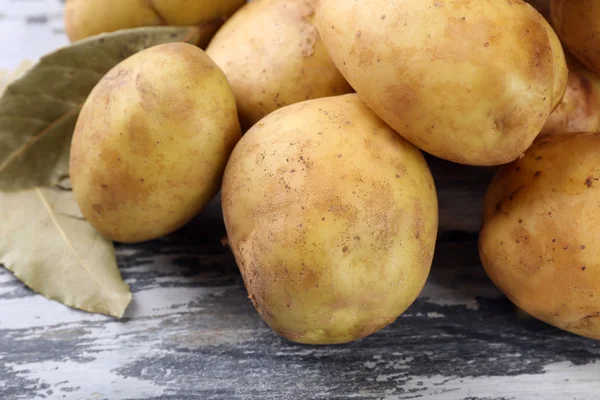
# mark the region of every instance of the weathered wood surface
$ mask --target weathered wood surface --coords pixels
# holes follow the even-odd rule
[[[218,241],[224,233],[218,204],[214,204],[186,228],[165,240],[134,246],[120,246],[118,253],[123,275],[134,291],[134,301],[123,322],[67,309],[30,292],[5,271],[0,272],[0,399],[62,398],[69,399],[279,399],[328,398],[391,399],[595,399],[600,390],[600,343],[560,332],[535,320],[518,319],[515,308],[492,287],[480,268],[473,234],[454,235],[439,242],[433,273],[420,299],[392,326],[368,338],[349,345],[321,347],[296,345],[279,338],[264,325],[248,300],[230,253]]]
[[[232,256],[219,242],[225,233],[217,200],[185,229],[163,240],[135,246],[118,246],[118,259],[124,277],[133,290],[134,300],[122,321],[72,310],[29,291],[8,272],[0,268],[0,399],[308,399],[386,399],[495,400],[564,399],[591,400],[600,398],[600,342],[573,336],[539,322],[519,317],[514,307],[495,290],[483,272],[478,259],[476,240],[482,197],[492,173],[487,170],[458,166],[430,158],[439,192],[442,231],[431,276],[422,295],[410,309],[391,326],[370,337],[348,345],[316,347],[292,344],[276,336],[261,320],[248,300]],[[59,0],[0,0],[0,67],[14,68],[25,57],[33,59],[66,41],[61,28]]]

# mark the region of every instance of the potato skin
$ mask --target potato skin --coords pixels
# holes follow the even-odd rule
[[[527,0],[527,3],[531,4],[538,12],[548,20],[550,19],[550,0]]]
[[[569,71],[567,89],[562,101],[556,110],[550,115],[537,139],[551,135],[576,134],[584,132],[600,132],[600,76],[592,72],[576,60],[567,56]]]
[[[150,0],[153,4],[157,12],[163,19],[167,25],[196,25],[214,20],[223,19],[232,15],[239,8],[246,4],[246,0],[156,0]]]
[[[491,184],[485,199],[483,224],[479,244],[482,263],[491,280],[519,307],[533,316],[557,327],[579,335],[600,339],[600,222],[600,162],[598,156],[600,149],[600,134],[580,134],[571,136],[552,136],[535,143],[523,158],[502,168]]]
[[[507,163],[519,157],[531,144],[554,108],[559,104],[566,86],[567,70],[562,49],[557,37],[543,17],[532,7],[520,0],[505,1],[437,0],[407,0],[400,3],[386,0],[347,1],[343,0],[320,0],[316,22],[324,42],[339,69],[367,105],[400,134],[422,149],[441,158],[463,164],[489,166]],[[506,21],[510,21],[510,29],[506,29]]]
[[[312,21],[318,0],[256,0],[247,4],[229,19],[215,36],[207,49],[207,53],[224,71],[230,82],[236,96],[242,127],[249,128],[266,115],[284,106],[306,100],[350,93],[352,89],[333,62]]]
[[[562,42],[571,54],[576,57],[591,70],[600,74],[600,43],[598,39],[600,36],[600,3],[596,0],[552,0],[550,10],[551,19],[555,30]]]
[[[102,33],[125,29],[147,26],[170,25],[178,26],[195,25],[214,22],[230,15],[245,3],[245,0],[220,0],[216,1],[208,0],[66,0],[64,16],[65,30],[70,40],[74,41]]]
[[[429,169],[420,151],[399,136],[364,105],[356,94],[300,102],[276,111],[252,127],[237,145],[227,166],[222,189],[222,204],[229,241],[252,301],[262,317],[277,333],[295,342],[318,344],[343,343],[369,335],[394,321],[416,298],[422,289],[430,269],[436,238],[438,217],[436,192]]]
[[[192,45],[181,43],[172,43],[153,47],[138,53],[116,66],[95,87],[86,101],[77,122],[71,147],[70,174],[74,193],[84,215],[97,230],[109,239],[120,242],[139,242],[161,237],[181,227],[202,209],[218,191],[227,160],[235,144],[241,136],[234,96],[224,75],[203,51]]]

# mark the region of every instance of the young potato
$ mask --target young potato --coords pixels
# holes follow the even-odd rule
[[[560,102],[566,88],[567,68],[559,40],[545,19],[531,6],[521,0],[505,1],[437,0],[405,0],[400,4],[386,0],[321,0],[315,20],[324,42],[337,66],[367,105],[401,135],[427,152],[450,161],[464,164],[488,166],[504,164],[521,156],[539,133],[549,115]]]
[[[546,122],[537,139],[550,135],[571,134],[585,132],[600,132],[600,76],[590,71],[576,60],[570,57],[567,58],[569,69],[569,74],[567,88],[564,98],[558,108],[554,111]]]
[[[76,199],[86,219],[101,233],[108,238],[120,242],[139,242],[161,237],[181,227],[200,211],[218,191],[227,160],[235,144],[241,136],[234,97],[225,76],[203,51],[192,45],[181,43],[172,43],[153,47],[138,53],[119,64],[106,75],[93,90],[84,104],[77,122],[71,147],[70,176]]]
[[[416,298],[422,289],[429,273],[436,239],[438,216],[436,192],[428,167],[420,151],[399,136],[364,105],[356,94],[301,102],[275,111],[251,128],[237,145],[227,166],[222,189],[222,205],[229,241],[252,301],[263,319],[278,333],[288,339],[299,343],[328,344],[348,342],[368,335],[393,322]]]
[[[64,19],[66,33],[72,42],[78,40],[101,33],[137,27],[163,25],[173,25],[177,26],[198,25],[209,23],[220,23],[221,19],[230,15],[245,3],[245,0],[221,0],[217,1],[205,0],[66,0]]]
[[[503,167],[493,181],[485,198],[483,227],[480,236],[480,253],[483,266],[494,283],[519,307],[536,318],[562,329],[591,338],[600,339],[600,215],[598,211],[600,204],[600,134],[580,134],[548,137],[534,144],[521,159]]]
[[[207,49],[207,54],[222,68],[229,80],[236,96],[242,127],[249,128],[263,117],[281,107],[306,100],[349,93],[352,89],[331,59],[312,21],[315,8],[318,0],[255,0],[244,6],[219,30]]]
[[[552,0],[550,10],[551,20],[556,31],[562,42],[569,51],[591,70],[600,74],[600,42],[598,38],[600,37],[600,2],[596,0]]]

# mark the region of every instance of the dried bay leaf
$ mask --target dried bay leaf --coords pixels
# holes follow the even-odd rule
[[[0,95],[2,95],[8,84],[18,79],[33,66],[33,62],[28,60],[24,60],[12,73],[6,70],[0,70]]]
[[[73,131],[81,106],[97,82],[113,67],[121,61],[146,48],[163,43],[184,41],[195,44],[206,42],[217,26],[208,25],[200,27],[152,27],[124,30],[92,37],[74,43],[45,56],[19,79],[9,84],[0,100],[0,191],[15,191],[40,186],[54,186],[67,175],[70,144]]]
[[[71,192],[47,188],[34,188],[11,193],[0,192],[0,262],[18,278],[33,290],[68,306],[87,311],[122,317],[132,297],[129,287],[123,282],[117,266],[114,248],[111,242],[103,238],[83,217]]]

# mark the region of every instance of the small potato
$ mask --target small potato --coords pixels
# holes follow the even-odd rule
[[[300,102],[281,109],[267,116],[247,132],[236,147],[227,166],[222,188],[222,205],[229,241],[252,301],[263,319],[280,335],[300,343],[327,344],[348,342],[368,335],[388,325],[407,309],[422,290],[430,270],[436,238],[438,217],[436,190],[429,169],[420,151],[399,136],[364,105],[356,94]]]
[[[485,199],[483,225],[480,236],[480,253],[483,266],[494,283],[519,307],[536,318],[560,328],[584,336],[600,340],[600,225],[600,134],[580,134],[569,136],[552,136],[535,143],[523,158],[502,168],[491,184]]]
[[[138,53],[119,64],[106,75],[93,90],[84,105],[76,125],[71,149],[70,174],[74,193],[84,215],[97,230],[109,239],[121,242],[139,242],[161,237],[181,227],[200,211],[218,191],[227,160],[234,146],[241,136],[234,97],[225,76],[203,51],[191,44],[173,43],[153,47]]]
[[[242,126],[248,128],[265,116],[278,108],[305,100],[350,93],[352,89],[331,59],[313,23],[313,14],[318,0],[255,0],[244,6],[219,30],[207,49],[207,53],[221,68],[229,79],[236,97]]]
[[[538,138],[538,139],[549,135],[555,135],[579,133],[584,132],[600,132],[600,76],[590,71],[576,60],[568,56],[569,75],[566,93],[559,107],[554,111],[546,122]]]
[[[223,18],[229,16],[247,1],[244,0],[97,0],[66,0],[64,17],[65,29],[70,40],[74,41],[98,34],[124,29],[147,26],[168,25],[176,26],[197,25],[219,22]]]
[[[600,74],[600,1],[596,0],[552,0],[550,9],[551,19],[555,30],[562,42],[569,51],[591,70]]]
[[[548,23],[534,8],[521,0],[503,1],[439,0],[406,0],[399,2],[384,0],[320,0],[316,22],[323,40],[338,68],[369,107],[401,135],[422,149],[441,158],[463,164],[489,166],[504,164],[521,156],[539,133],[548,117],[561,100],[566,87],[567,71],[564,55],[558,39]]]

